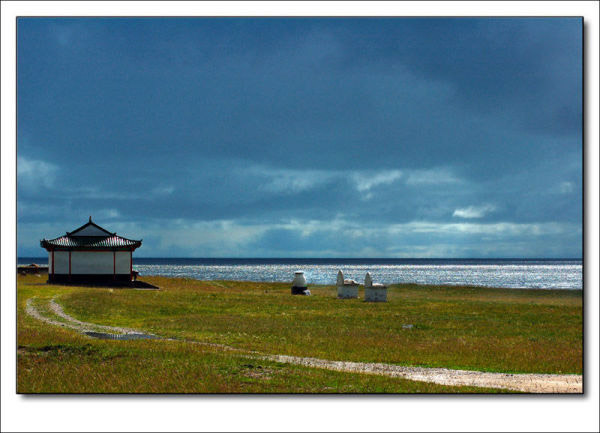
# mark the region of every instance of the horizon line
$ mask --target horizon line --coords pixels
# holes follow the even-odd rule
[[[310,260],[314,259],[323,260],[583,260],[583,257],[210,257],[174,256],[170,257],[162,256],[140,256],[132,258],[137,259],[208,259],[212,260],[216,259],[223,260]],[[34,258],[48,258],[45,256],[18,256],[17,259]]]

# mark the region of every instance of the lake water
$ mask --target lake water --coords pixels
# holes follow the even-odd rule
[[[183,277],[204,280],[227,280],[291,282],[295,271],[300,270],[304,271],[308,284],[335,284],[338,269],[342,269],[346,278],[351,278],[362,283],[366,272],[370,271],[374,281],[388,284],[399,283],[466,285],[513,288],[539,288],[582,289],[582,260],[516,259],[326,259],[192,259],[134,258],[134,270],[139,271],[141,280],[146,275],[156,275],[172,277]],[[47,265],[47,258],[19,258],[19,264],[36,263],[40,265]]]

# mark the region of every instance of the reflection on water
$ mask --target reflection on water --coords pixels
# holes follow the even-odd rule
[[[388,284],[401,283],[468,285],[515,288],[582,288],[582,265],[571,261],[567,263],[551,264],[528,263],[516,264],[393,264],[372,263],[360,264],[336,263],[319,264],[315,263],[251,264],[197,264],[155,263],[135,264],[134,268],[142,275],[155,275],[191,278],[205,280],[231,280],[291,282],[295,270],[304,270],[308,284],[335,284],[338,269],[342,269],[345,277],[362,282],[367,271],[371,272],[374,280]]]
[[[376,281],[389,284],[400,283],[467,285],[514,288],[549,288],[582,289],[582,260],[568,260],[480,259],[248,259],[138,258],[134,258],[134,270],[140,272],[141,279],[145,275],[154,275],[191,278],[203,280],[230,280],[291,282],[295,270],[304,270],[308,284],[335,284],[338,269],[342,269],[346,278],[362,282],[368,270]],[[21,258],[17,259],[19,265],[35,263],[41,266],[47,266],[47,258]]]

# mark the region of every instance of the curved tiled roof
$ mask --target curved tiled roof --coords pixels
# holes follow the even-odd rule
[[[123,248],[128,250],[138,248],[142,244],[141,240],[133,240],[125,238],[109,232],[92,222],[91,217],[88,223],[72,232],[57,238],[49,240],[43,239],[40,243],[41,247],[48,249],[60,248],[75,249],[118,249]],[[100,230],[103,235],[87,236],[79,236],[74,234],[89,226],[94,227]]]
[[[42,240],[42,247],[50,246],[59,247],[111,248],[128,247],[136,246],[137,247],[141,245],[141,241],[130,240],[116,235],[112,236],[106,237],[94,237],[84,236],[80,237],[74,236],[64,236],[51,240]]]

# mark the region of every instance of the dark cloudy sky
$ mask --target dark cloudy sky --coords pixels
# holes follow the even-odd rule
[[[479,19],[417,19],[413,18],[323,19],[28,19],[18,19],[18,138],[17,159],[18,255],[43,256],[38,240],[58,236],[83,224],[91,214],[97,223],[124,236],[144,240],[136,256],[195,257],[582,257],[582,22],[579,18]]]

